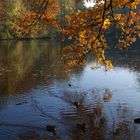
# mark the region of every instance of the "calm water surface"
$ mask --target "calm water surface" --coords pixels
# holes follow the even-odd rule
[[[18,140],[27,139],[30,137],[54,139],[73,140],[91,140],[95,139],[102,140],[120,139],[125,140],[132,139],[136,140],[140,139],[140,124],[134,124],[134,118],[140,117],[140,61],[139,63],[140,55],[140,50],[134,50],[126,53],[112,51],[107,55],[112,61],[115,67],[110,71],[105,72],[104,67],[100,67],[96,70],[92,71],[90,67],[97,64],[91,59],[85,67],[69,70],[65,69],[60,61],[60,54],[59,54],[61,43],[57,41],[46,41],[40,40],[38,41],[17,41],[19,42],[11,41],[12,42],[2,41],[0,44],[0,140]],[[46,131],[45,126],[48,125],[55,125],[57,129],[55,137],[51,132]],[[73,104],[78,101],[80,101],[80,105],[78,108]],[[84,129],[79,125],[84,123],[86,124]]]

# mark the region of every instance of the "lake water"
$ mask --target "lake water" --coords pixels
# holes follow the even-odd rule
[[[0,140],[18,140],[39,138],[70,140],[91,140],[95,139],[102,140],[122,140],[136,140],[140,139],[140,124],[135,124],[134,119],[140,116],[140,50],[134,50],[122,52],[123,51],[111,51],[106,54],[112,61],[114,66],[111,71],[105,71],[105,67],[101,66],[96,70],[92,70],[91,67],[97,65],[96,62],[91,59],[86,66],[71,70],[65,69],[63,65],[60,61],[60,55],[61,43],[57,41],[33,40],[31,41],[1,41],[0,48]],[[49,132],[45,129],[46,125],[55,125],[57,129],[55,135],[51,132]],[[77,101],[79,101],[81,105],[76,106]],[[83,123],[85,123],[85,127],[83,127]]]

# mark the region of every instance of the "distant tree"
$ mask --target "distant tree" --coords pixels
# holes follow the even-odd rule
[[[58,24],[57,14],[59,10],[58,4],[59,3],[52,0],[51,1],[47,0],[33,0],[29,1],[25,0],[25,1],[23,0],[24,8],[19,10],[19,12],[18,10],[19,16],[17,17],[13,27],[16,31],[18,37],[22,37],[24,36],[29,37],[33,37],[39,32],[37,31],[43,30],[50,25],[53,27],[58,27],[59,23]]]
[[[20,9],[21,7],[21,0],[3,0],[5,1],[0,1],[0,12],[1,10],[0,15],[0,38],[5,38],[3,39],[15,37],[16,34],[15,34],[13,29],[12,26],[14,22],[14,20],[17,15],[17,9]]]

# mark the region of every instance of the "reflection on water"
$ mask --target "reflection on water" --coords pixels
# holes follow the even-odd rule
[[[61,68],[62,68],[60,62],[58,61],[59,59],[59,55],[58,55],[60,43],[57,43],[49,42],[36,41],[24,42],[21,41],[17,42],[13,42],[9,45],[6,46],[7,43],[5,42],[1,45],[0,50],[0,86],[1,94],[6,95],[12,95],[18,93],[25,92],[28,90],[30,90],[36,86],[41,84],[47,83],[51,83],[51,79],[53,81],[54,79],[63,77],[65,78],[67,77],[65,73],[62,73]],[[54,47],[56,46],[56,43],[58,47]]]
[[[140,128],[139,124],[134,124],[133,119],[140,116],[139,106],[140,90],[140,65],[139,63],[140,51],[131,51],[123,53],[121,52],[110,52],[106,55],[113,61],[114,69],[110,71],[105,72],[104,67],[101,67],[96,70],[91,70],[91,66],[95,65],[95,62],[90,61],[85,67],[72,70],[68,70],[64,68],[60,60],[61,57],[59,53],[61,45],[61,42],[55,41],[31,40],[33,41],[21,41],[1,42],[0,49],[0,139],[4,140],[11,139],[9,140],[21,139],[42,138],[44,137],[49,139],[56,138],[54,139],[75,140],[91,140],[96,139],[100,140],[111,139],[118,140],[139,139],[140,135]],[[46,130],[46,125],[56,125],[56,135],[53,133]]]

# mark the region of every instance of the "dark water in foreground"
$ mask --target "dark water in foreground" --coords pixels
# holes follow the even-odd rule
[[[122,140],[136,140],[140,139],[140,124],[134,124],[134,118],[140,117],[140,54],[140,50],[123,53],[119,53],[113,52],[107,56],[113,61],[114,66],[113,70],[106,72],[104,71],[104,67],[101,67],[96,70],[91,70],[91,66],[96,65],[96,62],[92,61],[92,60],[84,67],[72,70],[66,70],[60,62],[60,58],[59,51],[61,46],[59,42],[49,41],[48,42],[40,40],[40,41],[21,42],[23,41],[15,42],[1,42],[0,47],[0,140],[19,140],[28,139],[29,137],[54,139],[73,140],[95,140],[93,139],[102,140]],[[46,131],[45,126],[48,125],[56,125],[56,136],[53,136],[53,133]],[[77,108],[73,103],[80,100],[80,106]],[[77,126],[84,123],[86,124],[84,129]]]

